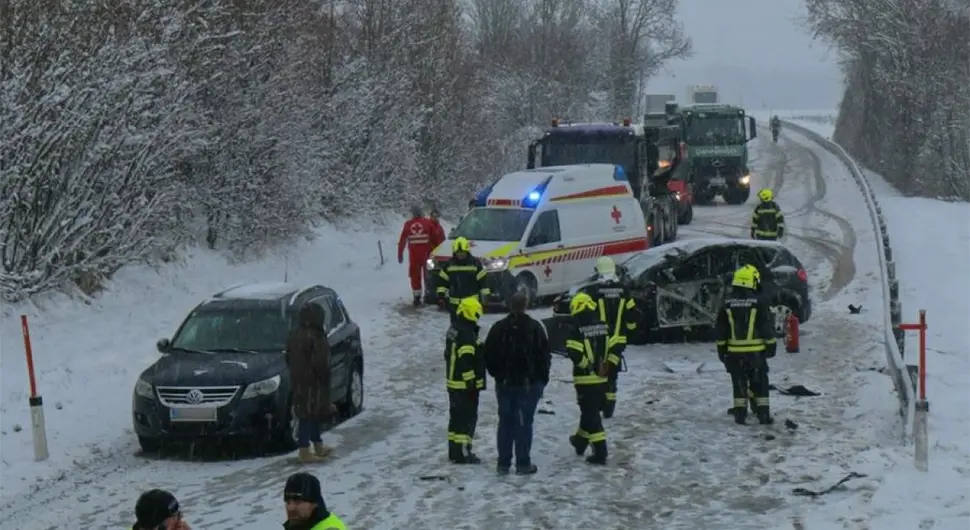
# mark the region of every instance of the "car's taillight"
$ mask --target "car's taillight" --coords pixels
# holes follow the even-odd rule
[[[797,276],[801,281],[806,282],[808,278],[806,270],[803,268],[799,268],[797,272]]]

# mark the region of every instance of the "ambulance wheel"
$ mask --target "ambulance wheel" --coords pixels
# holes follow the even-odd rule
[[[678,217],[678,223],[682,225],[687,225],[691,223],[693,218],[693,208],[692,204],[688,204],[686,208],[682,211]]]
[[[515,292],[520,291],[526,293],[528,297],[530,307],[534,307],[538,306],[538,283],[535,277],[530,272],[523,272],[518,275],[515,282],[516,286]]]

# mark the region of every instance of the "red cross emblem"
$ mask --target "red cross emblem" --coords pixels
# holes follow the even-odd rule
[[[418,235],[423,233],[423,228],[422,224],[418,223],[412,223],[410,227],[410,232],[414,235]]]
[[[615,206],[614,206],[612,211],[610,215],[614,220],[616,224],[619,224],[622,217],[622,214],[619,209]]]
[[[546,265],[546,266],[543,272],[547,278],[551,275],[552,270],[549,265]]]

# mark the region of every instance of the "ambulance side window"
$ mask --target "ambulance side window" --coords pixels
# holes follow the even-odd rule
[[[530,247],[535,246],[559,242],[561,239],[560,228],[557,210],[550,210],[541,213],[536,220],[528,239],[526,245]]]

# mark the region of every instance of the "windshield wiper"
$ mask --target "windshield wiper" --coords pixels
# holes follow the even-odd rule
[[[190,348],[181,347],[177,347],[171,346],[168,350],[174,352],[179,352],[197,354],[211,354],[211,351],[194,349]]]
[[[235,348],[214,348],[207,351],[213,353],[237,353],[254,354],[259,352],[254,350]]]

